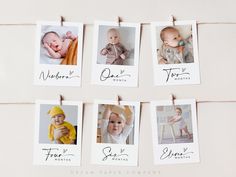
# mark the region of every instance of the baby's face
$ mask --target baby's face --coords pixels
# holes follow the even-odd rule
[[[179,109],[174,110],[176,111],[176,115],[180,116],[182,113]]]
[[[182,40],[182,39],[178,31],[169,30],[171,31],[166,31],[164,35],[164,43],[169,46],[172,47],[178,47],[179,45],[180,40]]]
[[[108,42],[112,44],[116,44],[119,43],[120,40],[119,33],[115,31],[110,31],[110,33],[109,31],[107,36],[108,38]]]
[[[118,114],[112,113],[111,114],[109,120],[108,127],[108,129],[107,127],[109,133],[112,135],[116,136],[120,134],[121,133],[123,129],[125,124],[124,120],[117,115]]]
[[[60,125],[64,123],[65,118],[64,114],[60,114],[56,115],[53,117],[51,119],[52,124],[56,125]]]
[[[48,44],[50,48],[56,52],[60,51],[62,48],[62,41],[57,35],[53,33],[48,33],[50,34],[47,34],[44,38],[43,42]]]

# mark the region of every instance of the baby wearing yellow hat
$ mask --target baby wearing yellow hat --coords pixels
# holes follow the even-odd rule
[[[105,105],[105,109],[102,120],[101,121],[101,142],[104,143],[124,144],[126,144],[126,141],[133,128],[133,118],[131,109],[129,106],[109,105]]]
[[[65,114],[61,107],[57,106],[53,106],[48,112],[51,118],[51,123],[48,128],[49,128],[48,136],[51,141],[54,141],[54,130],[62,127],[66,127],[69,131],[70,132],[66,135],[62,136],[59,140],[60,143],[58,144],[74,144],[74,142],[76,138],[76,131],[73,125],[68,122],[64,121],[65,119]]]

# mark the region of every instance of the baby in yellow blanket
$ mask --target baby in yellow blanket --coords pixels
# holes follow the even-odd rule
[[[48,128],[49,128],[48,136],[50,140],[55,142],[57,144],[74,144],[76,139],[76,131],[73,125],[72,125],[68,122],[64,121],[66,116],[65,115],[64,111],[58,106],[55,106],[51,108],[48,113],[50,115],[51,119],[51,123]],[[63,127],[67,128],[69,132],[65,135],[59,138],[60,139],[55,139],[54,136],[54,130]]]
[[[71,31],[68,31],[64,37],[60,37],[57,33],[53,31],[48,31],[50,32],[45,33],[42,38],[41,40],[44,48],[46,49],[48,53],[51,58],[56,59],[64,58],[66,55],[71,42],[78,38],[76,37],[78,36],[73,35]]]

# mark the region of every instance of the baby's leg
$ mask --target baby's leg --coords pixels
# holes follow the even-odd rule
[[[182,137],[182,129],[178,129],[180,130],[180,137]]]
[[[187,135],[190,140],[192,137],[187,128],[187,127],[186,125],[183,129]]]
[[[119,58],[117,59],[113,62],[113,65],[123,65],[123,59]]]

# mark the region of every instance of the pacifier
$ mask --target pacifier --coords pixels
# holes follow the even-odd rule
[[[178,43],[178,46],[184,46],[185,44],[186,43],[182,40],[181,39]]]

